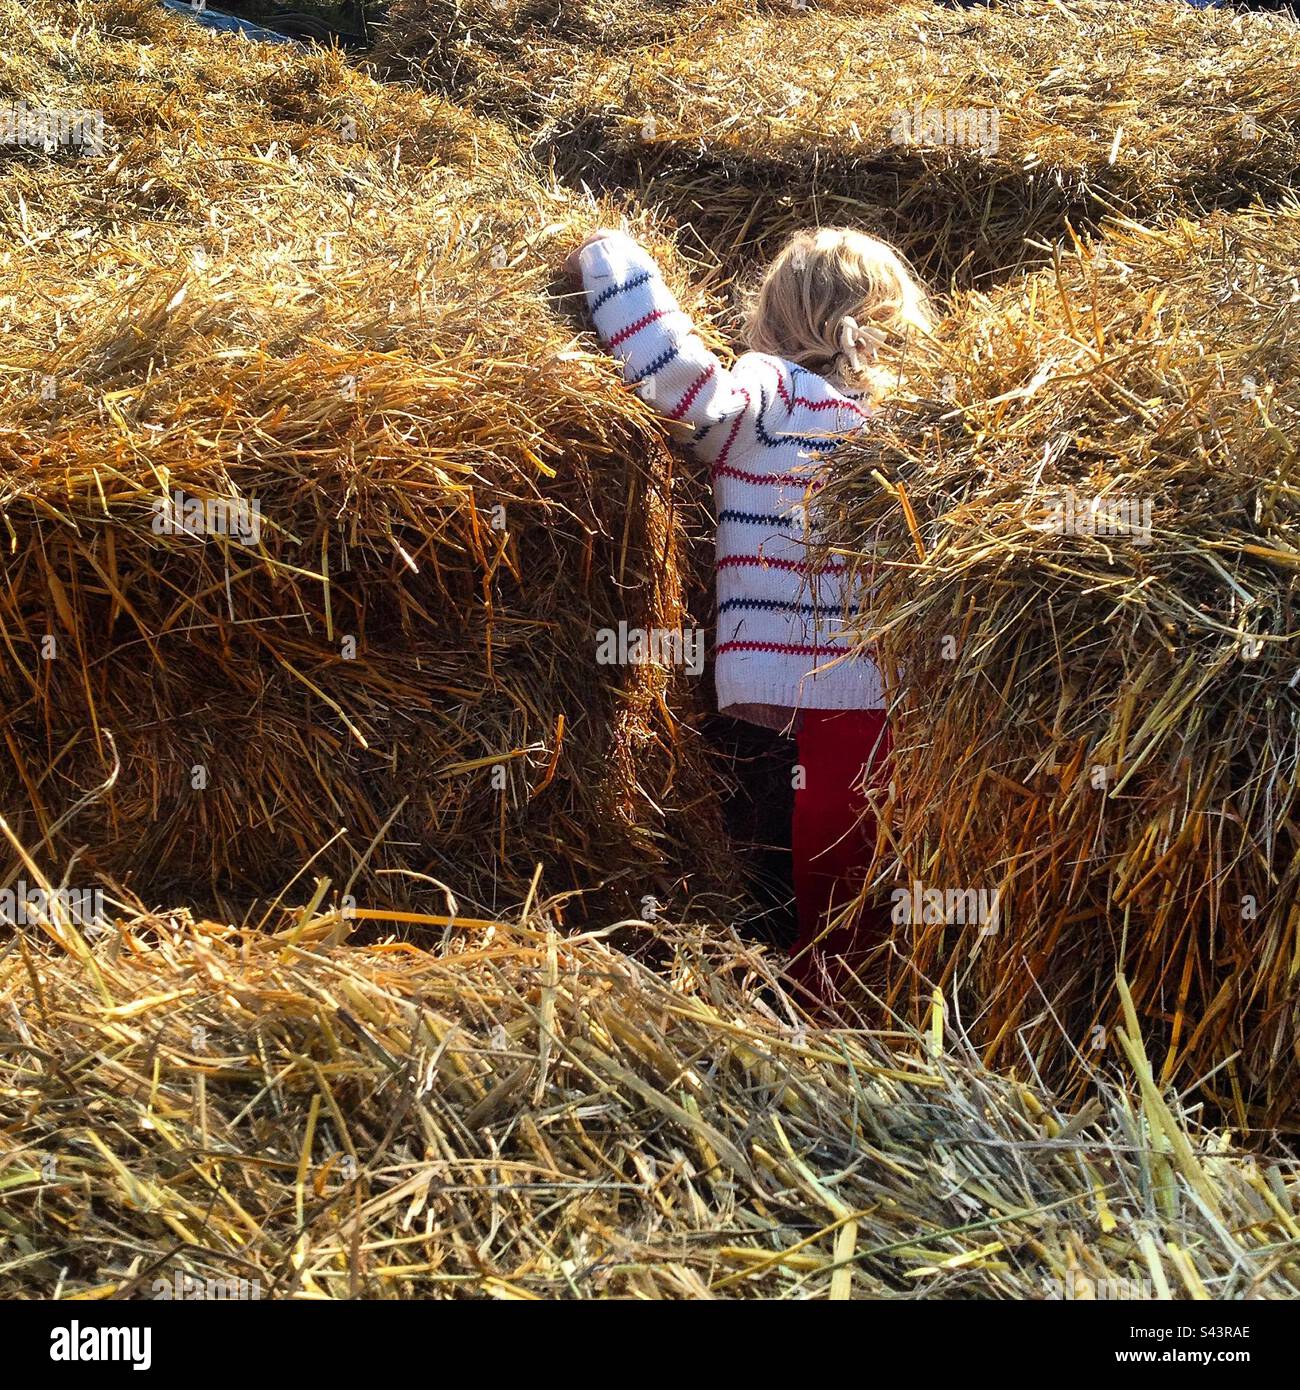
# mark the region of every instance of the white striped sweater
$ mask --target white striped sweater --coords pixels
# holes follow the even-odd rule
[[[809,574],[807,513],[828,453],[843,436],[861,428],[869,411],[850,394],[798,365],[765,354],[746,354],[728,371],[706,346],[664,282],[652,257],[631,238],[618,232],[589,244],[579,258],[588,305],[601,341],[620,360],[625,378],[665,418],[695,427],[690,449],[710,467],[717,521],[717,631],[715,670],[719,710],[772,727],[785,727],[799,709],[879,709],[884,705],[879,671],[866,655],[845,656],[844,617],[856,610],[837,565]]]

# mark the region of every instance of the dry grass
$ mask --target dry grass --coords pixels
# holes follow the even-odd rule
[[[1170,1108],[1151,1084],[1138,1046],[1128,1052],[1145,1086],[1141,1101],[1112,1090],[1071,1116],[1035,1088],[988,1073],[939,1025],[920,1039],[807,1026],[760,954],[718,927],[655,926],[652,969],[645,923],[565,938],[544,909],[515,920],[449,924],[439,951],[393,942],[361,948],[340,943],[348,923],[305,913],[275,933],[190,922],[185,913],[125,920],[90,947],[67,923],[24,934],[0,955],[0,994],[14,1025],[0,1062],[0,1289],[10,1296],[155,1297],[156,1281],[245,1279],[244,1293],[264,1297],[727,1298],[970,1297],[1295,1298],[1300,1291],[1300,1181],[1291,1164],[1259,1162]]]
[[[560,29],[545,17],[553,6],[398,0],[379,57],[389,71],[405,63],[429,81],[514,120],[567,177],[597,187],[620,185],[672,215],[732,267],[752,263],[790,232],[811,222],[860,224],[901,244],[937,285],[1000,275],[1044,257],[1040,243],[1062,240],[1067,220],[1082,229],[1109,211],[1141,217],[1235,206],[1290,182],[1300,164],[1300,34],[1293,19],[1172,4],[1125,6],[1097,0],[1030,0],[986,9],[866,0],[831,0],[805,7],[731,0],[675,8],[668,22],[656,7],[616,3]],[[998,114],[996,149],[898,143],[896,111],[981,109]]]
[[[682,865],[716,864],[717,786],[692,727],[700,686],[661,668],[596,666],[597,628],[678,626],[692,579],[686,536],[700,499],[695,482],[675,468],[658,426],[604,358],[585,351],[556,291],[556,265],[590,223],[614,214],[538,181],[503,129],[427,96],[371,83],[334,55],[224,41],[141,3],[7,6],[0,92],[21,92],[29,107],[103,109],[106,156],[12,150],[0,162],[0,212],[10,249],[0,255],[5,346],[0,391],[0,504],[6,548],[0,603],[3,804],[21,839],[48,863],[89,847],[77,873],[124,879],[151,901],[229,902],[274,892],[312,855],[337,886],[380,881],[394,898],[432,891],[424,876],[450,880],[480,903],[518,903],[539,861],[574,889],[621,879],[630,895],[672,895]],[[261,507],[260,539],[154,534],[152,504],[175,490],[199,499],[235,499]],[[643,217],[638,224],[680,281],[679,262]]]
[[[1027,1055],[1057,1085],[1082,1081],[1121,1013],[1115,973],[1127,976],[1160,1083],[1202,1089],[1240,1127],[1295,1120],[1299,1054],[1300,828],[1295,798],[1300,721],[1296,532],[1300,493],[1294,440],[1300,415],[1300,207],[1148,229],[1129,223],[1027,281],[959,304],[931,360],[911,362],[910,397],[841,465],[825,517],[851,551],[880,553],[878,625],[871,633],[895,679],[896,795],[885,813],[890,881],[1002,890],[1001,925],[995,934],[935,921],[896,929],[888,995],[904,1013],[933,980],[955,994],[989,1064],[1021,1067]],[[1119,524],[1108,537],[1057,521],[1054,504],[1073,497],[1077,516],[1098,499]]]

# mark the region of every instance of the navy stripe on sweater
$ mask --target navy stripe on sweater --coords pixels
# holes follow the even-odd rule
[[[646,283],[654,278],[653,272],[644,271],[623,282],[606,288],[590,302],[589,309],[593,313],[611,299],[619,295]]]
[[[775,437],[766,430],[764,418],[768,410],[769,399],[765,391],[760,391],[760,408],[755,417],[755,428],[759,441],[769,448],[784,448],[793,443],[814,452],[825,453],[834,450],[843,440],[843,433],[829,432],[821,436],[804,436],[783,432]]]
[[[826,385],[826,379],[807,369],[797,364],[791,364],[790,371],[791,383],[797,393],[798,387],[798,378],[805,377],[817,381],[819,385]],[[856,402],[866,394],[865,390],[856,390],[843,385],[838,385],[833,388],[837,394],[852,402]]]
[[[825,615],[831,612],[840,613],[846,611],[842,605],[802,603],[780,600],[770,600],[747,598],[734,598],[723,601],[718,608],[719,614],[734,610],[755,611],[753,610],[792,612],[811,614],[820,613]],[[859,604],[850,604],[847,609],[848,613],[859,613]]]
[[[776,527],[790,527],[795,518],[790,516],[755,514],[728,509],[720,512],[718,516],[719,523],[729,521],[747,525],[766,525]]]
[[[648,364],[644,370],[630,379],[630,384],[636,385],[655,375],[671,362],[678,357],[680,350],[680,345],[674,345]]]

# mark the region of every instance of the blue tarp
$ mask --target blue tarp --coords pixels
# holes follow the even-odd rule
[[[162,0],[165,7],[174,12],[192,19],[208,28],[221,32],[241,35],[247,39],[279,43],[296,43],[291,37],[273,31],[221,11],[205,8],[197,8],[186,0]]]

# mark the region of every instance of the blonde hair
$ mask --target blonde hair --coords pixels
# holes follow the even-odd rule
[[[823,375],[838,374],[843,380],[870,383],[873,378],[871,363],[881,346],[932,333],[937,319],[928,296],[901,255],[883,241],[848,228],[820,228],[800,232],[790,239],[770,265],[751,300],[745,334],[751,349],[783,358]]]

